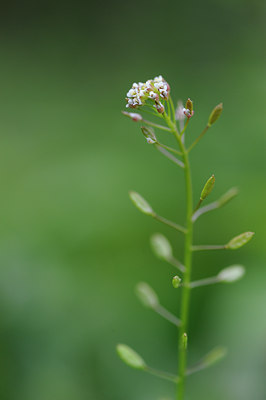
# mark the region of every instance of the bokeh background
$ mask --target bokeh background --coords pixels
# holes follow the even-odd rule
[[[246,230],[256,231],[256,237],[250,244],[236,252],[209,252],[195,255],[193,278],[198,279],[212,274],[233,263],[243,263],[247,269],[246,278],[233,285],[224,285],[198,289],[193,292],[189,336],[189,361],[193,363],[218,343],[229,348],[228,357],[217,366],[189,378],[186,399],[247,400],[265,400],[266,338],[265,197],[265,125],[266,72],[265,65],[265,2],[261,0],[219,0],[106,2],[58,1],[3,2],[0,20],[0,182],[0,395],[4,400],[172,400],[176,390],[171,384],[129,369],[115,355],[116,342],[125,342],[137,350],[151,366],[175,372],[177,362],[177,332],[170,324],[140,305],[134,294],[134,287],[139,280],[148,281],[157,292],[163,305],[178,314],[179,296],[171,286],[172,268],[154,257],[149,247],[149,237],[154,232],[162,232],[171,240],[177,256],[182,259],[183,237],[138,212],[128,199],[128,190],[133,189],[141,193],[161,215],[181,223],[184,219],[184,184],[182,172],[146,143],[137,125],[121,115],[125,94],[133,81],[142,81],[161,74],[169,81],[175,101],[192,97],[196,113],[191,121],[187,135],[188,143],[201,132],[213,107],[223,100],[224,112],[220,120],[193,151],[192,164],[195,200],[209,175],[215,173],[217,183],[209,201],[216,199],[232,186],[238,186],[241,194],[223,209],[205,215],[195,226],[195,243],[224,243],[234,236]]]

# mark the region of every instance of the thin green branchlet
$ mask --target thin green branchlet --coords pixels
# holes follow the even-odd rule
[[[236,187],[231,189],[219,199],[202,207],[202,202],[206,200],[212,191],[215,183],[214,174],[205,182],[195,207],[193,203],[192,182],[189,155],[191,151],[220,117],[223,109],[222,103],[218,104],[211,113],[207,123],[201,134],[188,147],[185,143],[186,131],[194,114],[193,102],[189,97],[184,106],[179,100],[176,110],[170,94],[170,86],[161,75],[145,82],[134,83],[126,96],[126,107],[134,110],[143,111],[159,118],[160,124],[148,120],[139,113],[122,111],[125,115],[135,122],[142,122],[141,130],[147,142],[173,163],[184,170],[186,205],[185,227],[156,213],[147,201],[138,192],[130,191],[130,197],[133,203],[141,212],[178,231],[185,236],[183,261],[179,261],[173,254],[173,249],[168,239],[159,232],[151,236],[151,246],[155,255],[162,260],[167,262],[180,271],[172,279],[172,287],[181,291],[180,317],[177,317],[162,306],[156,293],[147,283],[141,282],[137,285],[136,294],[144,306],[152,310],[167,320],[178,328],[178,365],[176,374],[160,371],[148,366],[141,356],[128,346],[123,344],[117,345],[117,353],[124,362],[133,368],[139,369],[176,384],[176,399],[181,400],[185,399],[185,385],[186,377],[211,366],[223,358],[226,353],[226,348],[218,346],[200,360],[195,366],[187,367],[188,330],[189,326],[190,301],[191,289],[221,283],[231,283],[240,279],[245,273],[244,267],[240,265],[234,265],[224,268],[215,276],[209,277],[196,281],[191,281],[192,259],[192,252],[206,250],[236,250],[250,241],[254,234],[253,232],[245,232],[231,239],[227,244],[217,245],[193,245],[193,225],[198,218],[208,212],[222,207],[238,194]],[[179,149],[170,147],[157,138],[154,128],[166,135],[172,134],[176,140]]]

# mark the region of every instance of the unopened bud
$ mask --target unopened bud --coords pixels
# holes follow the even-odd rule
[[[129,194],[131,200],[136,207],[142,212],[148,215],[152,215],[154,214],[153,210],[147,201],[139,194],[137,192],[131,191]]]
[[[227,249],[235,250],[243,246],[251,240],[254,235],[254,232],[246,232],[237,236],[230,240],[228,244],[224,247]]]
[[[122,361],[126,363],[129,366],[136,369],[145,369],[146,365],[145,361],[143,360],[141,356],[128,346],[124,344],[118,344],[116,348],[118,356],[120,357]]]
[[[164,113],[165,109],[162,103],[160,102],[155,102],[155,105],[154,106],[158,112],[159,113],[161,114]]]
[[[181,278],[180,277],[176,275],[176,277],[175,275],[172,279],[172,284],[174,288],[178,288],[179,287],[181,282]]]
[[[170,243],[167,238],[163,235],[159,233],[157,233],[152,235],[150,240],[151,246],[152,249],[155,255],[159,258],[167,261],[172,258],[172,248]]]
[[[122,111],[123,114],[128,117],[131,118],[132,121],[137,122],[142,121],[143,117],[139,114],[135,113],[131,113],[124,111]]]
[[[210,194],[213,188],[215,182],[215,178],[213,174],[207,181],[201,193],[200,199],[203,200]]]
[[[245,270],[243,266],[238,265],[234,265],[221,270],[217,277],[221,282],[224,282],[229,283],[234,282],[242,278],[245,273]]]
[[[233,187],[228,191],[219,199],[217,201],[219,205],[219,207],[221,207],[227,203],[235,197],[238,193],[239,192],[237,188]]]
[[[208,127],[210,127],[217,121],[221,114],[223,109],[223,103],[220,103],[214,108],[209,117],[208,123]]]
[[[136,294],[139,299],[142,303],[143,305],[149,308],[154,308],[159,305],[159,300],[157,295],[155,292],[147,283],[143,282],[139,282],[136,287]]]

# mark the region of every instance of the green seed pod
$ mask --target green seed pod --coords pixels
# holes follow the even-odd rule
[[[210,194],[213,188],[215,182],[215,178],[213,174],[207,181],[201,193],[200,199],[203,200]]]
[[[224,247],[227,249],[235,250],[243,246],[251,240],[254,235],[254,232],[246,232],[237,236],[230,240],[228,244]]]
[[[193,103],[190,98],[188,98],[186,103],[185,108],[188,109],[191,115],[193,114]]]
[[[214,108],[209,117],[208,123],[208,127],[210,127],[217,121],[221,114],[223,109],[223,103],[220,103]]]
[[[152,250],[157,257],[164,260],[168,260],[173,257],[172,256],[172,248],[170,243],[167,238],[163,235],[159,233],[157,233],[152,235],[150,241]]]
[[[157,139],[155,135],[154,131],[151,127],[141,126],[141,130],[146,139],[150,139],[154,142],[157,142]]]
[[[239,265],[234,265],[221,270],[217,277],[221,282],[224,282],[229,283],[234,282],[242,278],[245,273],[245,270],[243,266]]]
[[[116,348],[118,356],[120,357],[122,361],[126,363],[129,366],[136,369],[145,369],[146,365],[146,364],[140,355],[138,354],[132,349],[128,346],[124,344],[118,344]]]
[[[172,284],[174,288],[178,288],[179,287],[181,282],[181,278],[180,277],[176,275],[176,277],[175,275],[172,279]]]
[[[145,214],[150,215],[154,215],[154,211],[153,210],[149,204],[141,195],[136,192],[132,191],[130,191],[129,194],[130,198],[135,206],[142,212]]]
[[[239,191],[238,190],[236,187],[234,187],[229,190],[222,196],[217,201],[217,202],[219,205],[219,207],[221,207],[228,203],[231,200],[237,195]]]
[[[214,364],[218,362],[225,357],[227,353],[227,349],[226,348],[221,346],[217,346],[212,350],[203,358],[201,363],[206,367],[212,366]]]
[[[143,282],[139,282],[136,287],[136,294],[139,299],[142,303],[143,305],[149,308],[154,308],[159,305],[159,300],[157,295],[155,292],[147,283]]]

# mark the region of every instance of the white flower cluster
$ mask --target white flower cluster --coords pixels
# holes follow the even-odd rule
[[[161,75],[158,77],[156,77],[152,80],[147,80],[145,83],[141,82],[137,83],[133,83],[132,88],[128,91],[126,99],[127,103],[126,107],[132,108],[136,108],[145,104],[145,102],[149,99],[155,102],[154,106],[159,113],[164,113],[164,107],[160,100],[161,99],[168,99],[170,91],[170,87],[168,83],[164,79]]]

